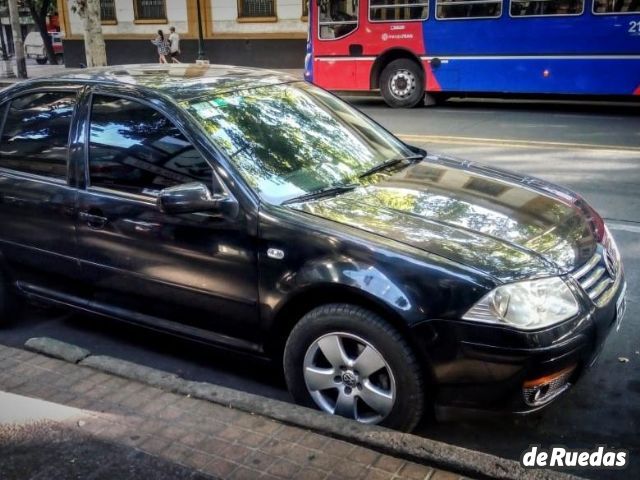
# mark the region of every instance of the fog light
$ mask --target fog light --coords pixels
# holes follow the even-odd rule
[[[569,379],[577,365],[573,365],[558,372],[535,379],[525,381],[523,385],[523,395],[525,403],[529,406],[539,406],[551,401],[570,387]]]

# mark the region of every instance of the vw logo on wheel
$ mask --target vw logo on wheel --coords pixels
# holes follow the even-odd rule
[[[347,386],[351,387],[355,387],[357,383],[357,379],[354,373],[350,372],[351,371],[347,371],[343,373],[342,378],[343,383]]]

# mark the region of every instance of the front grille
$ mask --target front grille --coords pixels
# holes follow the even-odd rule
[[[547,382],[531,386],[523,386],[523,395],[525,403],[529,406],[539,406],[549,402],[565,391],[570,385],[569,380],[575,368],[571,368]]]
[[[621,277],[621,267],[619,254],[616,246],[612,239],[606,245],[599,247],[595,255],[586,263],[572,274],[573,277],[593,302],[600,307],[607,303],[617,288]]]

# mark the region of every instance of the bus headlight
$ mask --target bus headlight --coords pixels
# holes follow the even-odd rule
[[[538,329],[555,324],[574,316],[580,311],[576,298],[565,282],[560,277],[552,277],[543,279],[518,282],[497,287],[486,295],[471,308],[462,318],[466,320],[506,325],[525,330]]]

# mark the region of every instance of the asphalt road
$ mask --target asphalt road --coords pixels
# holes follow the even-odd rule
[[[516,103],[492,101],[452,101],[440,107],[392,111],[376,100],[358,99],[353,102],[382,124],[408,141],[433,151],[521,171],[566,185],[584,195],[607,219],[622,252],[628,283],[628,309],[620,331],[610,336],[597,364],[570,393],[540,414],[530,417],[457,418],[421,426],[417,433],[450,443],[516,459],[529,444],[593,448],[598,443],[632,450],[630,466],[624,471],[575,470],[578,475],[594,478],[640,478],[640,294],[640,106],[565,104]],[[18,347],[32,336],[48,336],[83,346],[95,353],[111,355],[176,373],[190,379],[210,382],[283,400],[289,400],[279,369],[267,363],[179,340],[160,334],[84,315],[30,308],[14,328],[0,332],[0,342]]]

